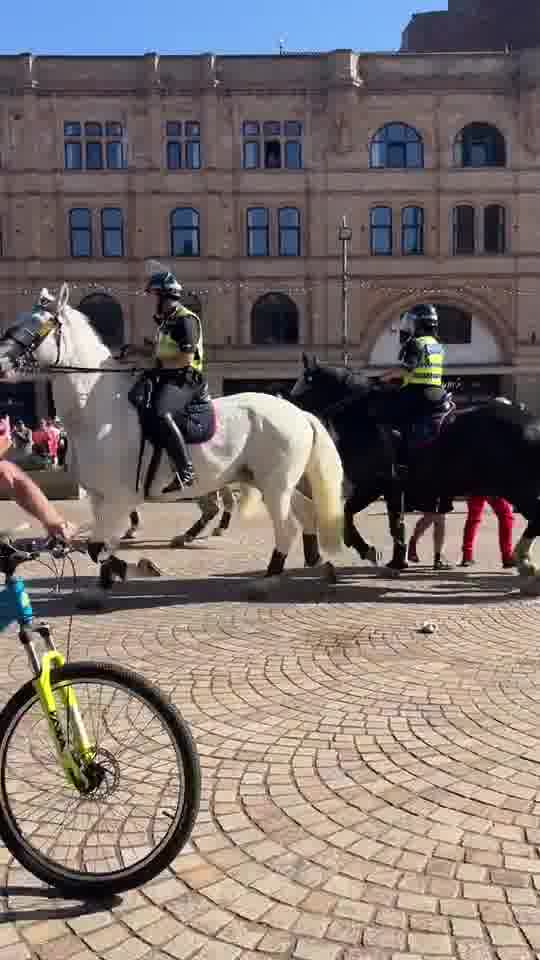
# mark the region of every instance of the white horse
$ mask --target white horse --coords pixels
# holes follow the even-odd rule
[[[35,365],[54,378],[55,404],[75,448],[82,483],[90,497],[94,520],[89,552],[93,560],[101,563],[100,585],[103,592],[116,579],[125,580],[134,568],[112,554],[125,531],[130,513],[142,502],[143,494],[135,488],[140,447],[139,417],[127,398],[133,382],[133,373],[119,371],[110,353],[84,315],[69,305],[69,287],[64,283],[56,301],[25,315],[0,338],[0,368],[6,376]],[[272,395],[245,393],[214,400],[217,428],[211,441],[190,447],[196,478],[195,484],[184,492],[189,498],[199,498],[234,481],[247,484],[262,496],[274,527],[275,547],[265,575],[273,582],[282,572],[300,523],[308,537],[318,533],[322,547],[328,554],[336,554],[342,546],[343,504],[343,471],[339,454],[328,432],[317,418]],[[163,501],[160,492],[172,478],[168,458],[163,456],[149,495]],[[138,575],[156,575],[157,570],[140,561],[137,570]],[[295,489],[303,477],[308,484],[311,500]]]

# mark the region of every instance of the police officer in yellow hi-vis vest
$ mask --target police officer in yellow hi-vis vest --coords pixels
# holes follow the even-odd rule
[[[151,383],[151,399],[144,413],[144,421],[149,438],[155,444],[165,449],[176,469],[175,479],[161,492],[168,494],[192,485],[194,476],[187,443],[202,443],[209,439],[214,429],[214,414],[206,380],[202,373],[203,357],[203,343],[201,323],[197,315],[181,304],[182,287],[171,272],[165,270],[152,274],[145,289],[156,297],[156,310],[153,318],[159,327],[155,351],[156,368],[141,379]],[[137,385],[133,392],[133,401],[140,410],[144,405]]]
[[[387,421],[400,425],[414,424],[418,420],[439,413],[446,395],[442,380],[444,363],[444,349],[437,337],[438,327],[438,316],[436,308],[430,304],[420,304],[411,309],[404,317],[404,327],[410,334],[399,353],[399,366],[388,371],[379,379],[386,381],[402,378],[401,389],[393,394]]]

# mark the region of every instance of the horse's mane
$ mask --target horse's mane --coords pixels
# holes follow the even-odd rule
[[[111,352],[92,324],[88,316],[80,310],[66,303],[61,311],[66,315],[66,319],[72,321],[70,324],[72,330],[77,334],[83,329],[88,336],[92,338],[100,346]]]

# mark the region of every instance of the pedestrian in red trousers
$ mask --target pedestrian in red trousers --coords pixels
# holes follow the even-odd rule
[[[486,500],[498,518],[499,542],[503,567],[508,568],[515,566],[512,556],[513,551],[512,544],[513,512],[511,504],[502,497],[489,497],[475,496],[467,499],[468,512],[463,534],[463,544],[462,548],[463,556],[461,566],[465,567],[474,564],[473,553],[475,540],[481,520]]]

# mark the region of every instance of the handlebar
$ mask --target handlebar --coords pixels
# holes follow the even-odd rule
[[[64,559],[74,548],[57,537],[35,538],[26,540],[20,539],[15,540],[15,534],[22,529],[27,529],[30,524],[24,524],[12,530],[0,531],[0,571],[8,576],[12,576],[21,564],[39,559],[40,555],[44,553],[50,553],[55,560]]]

